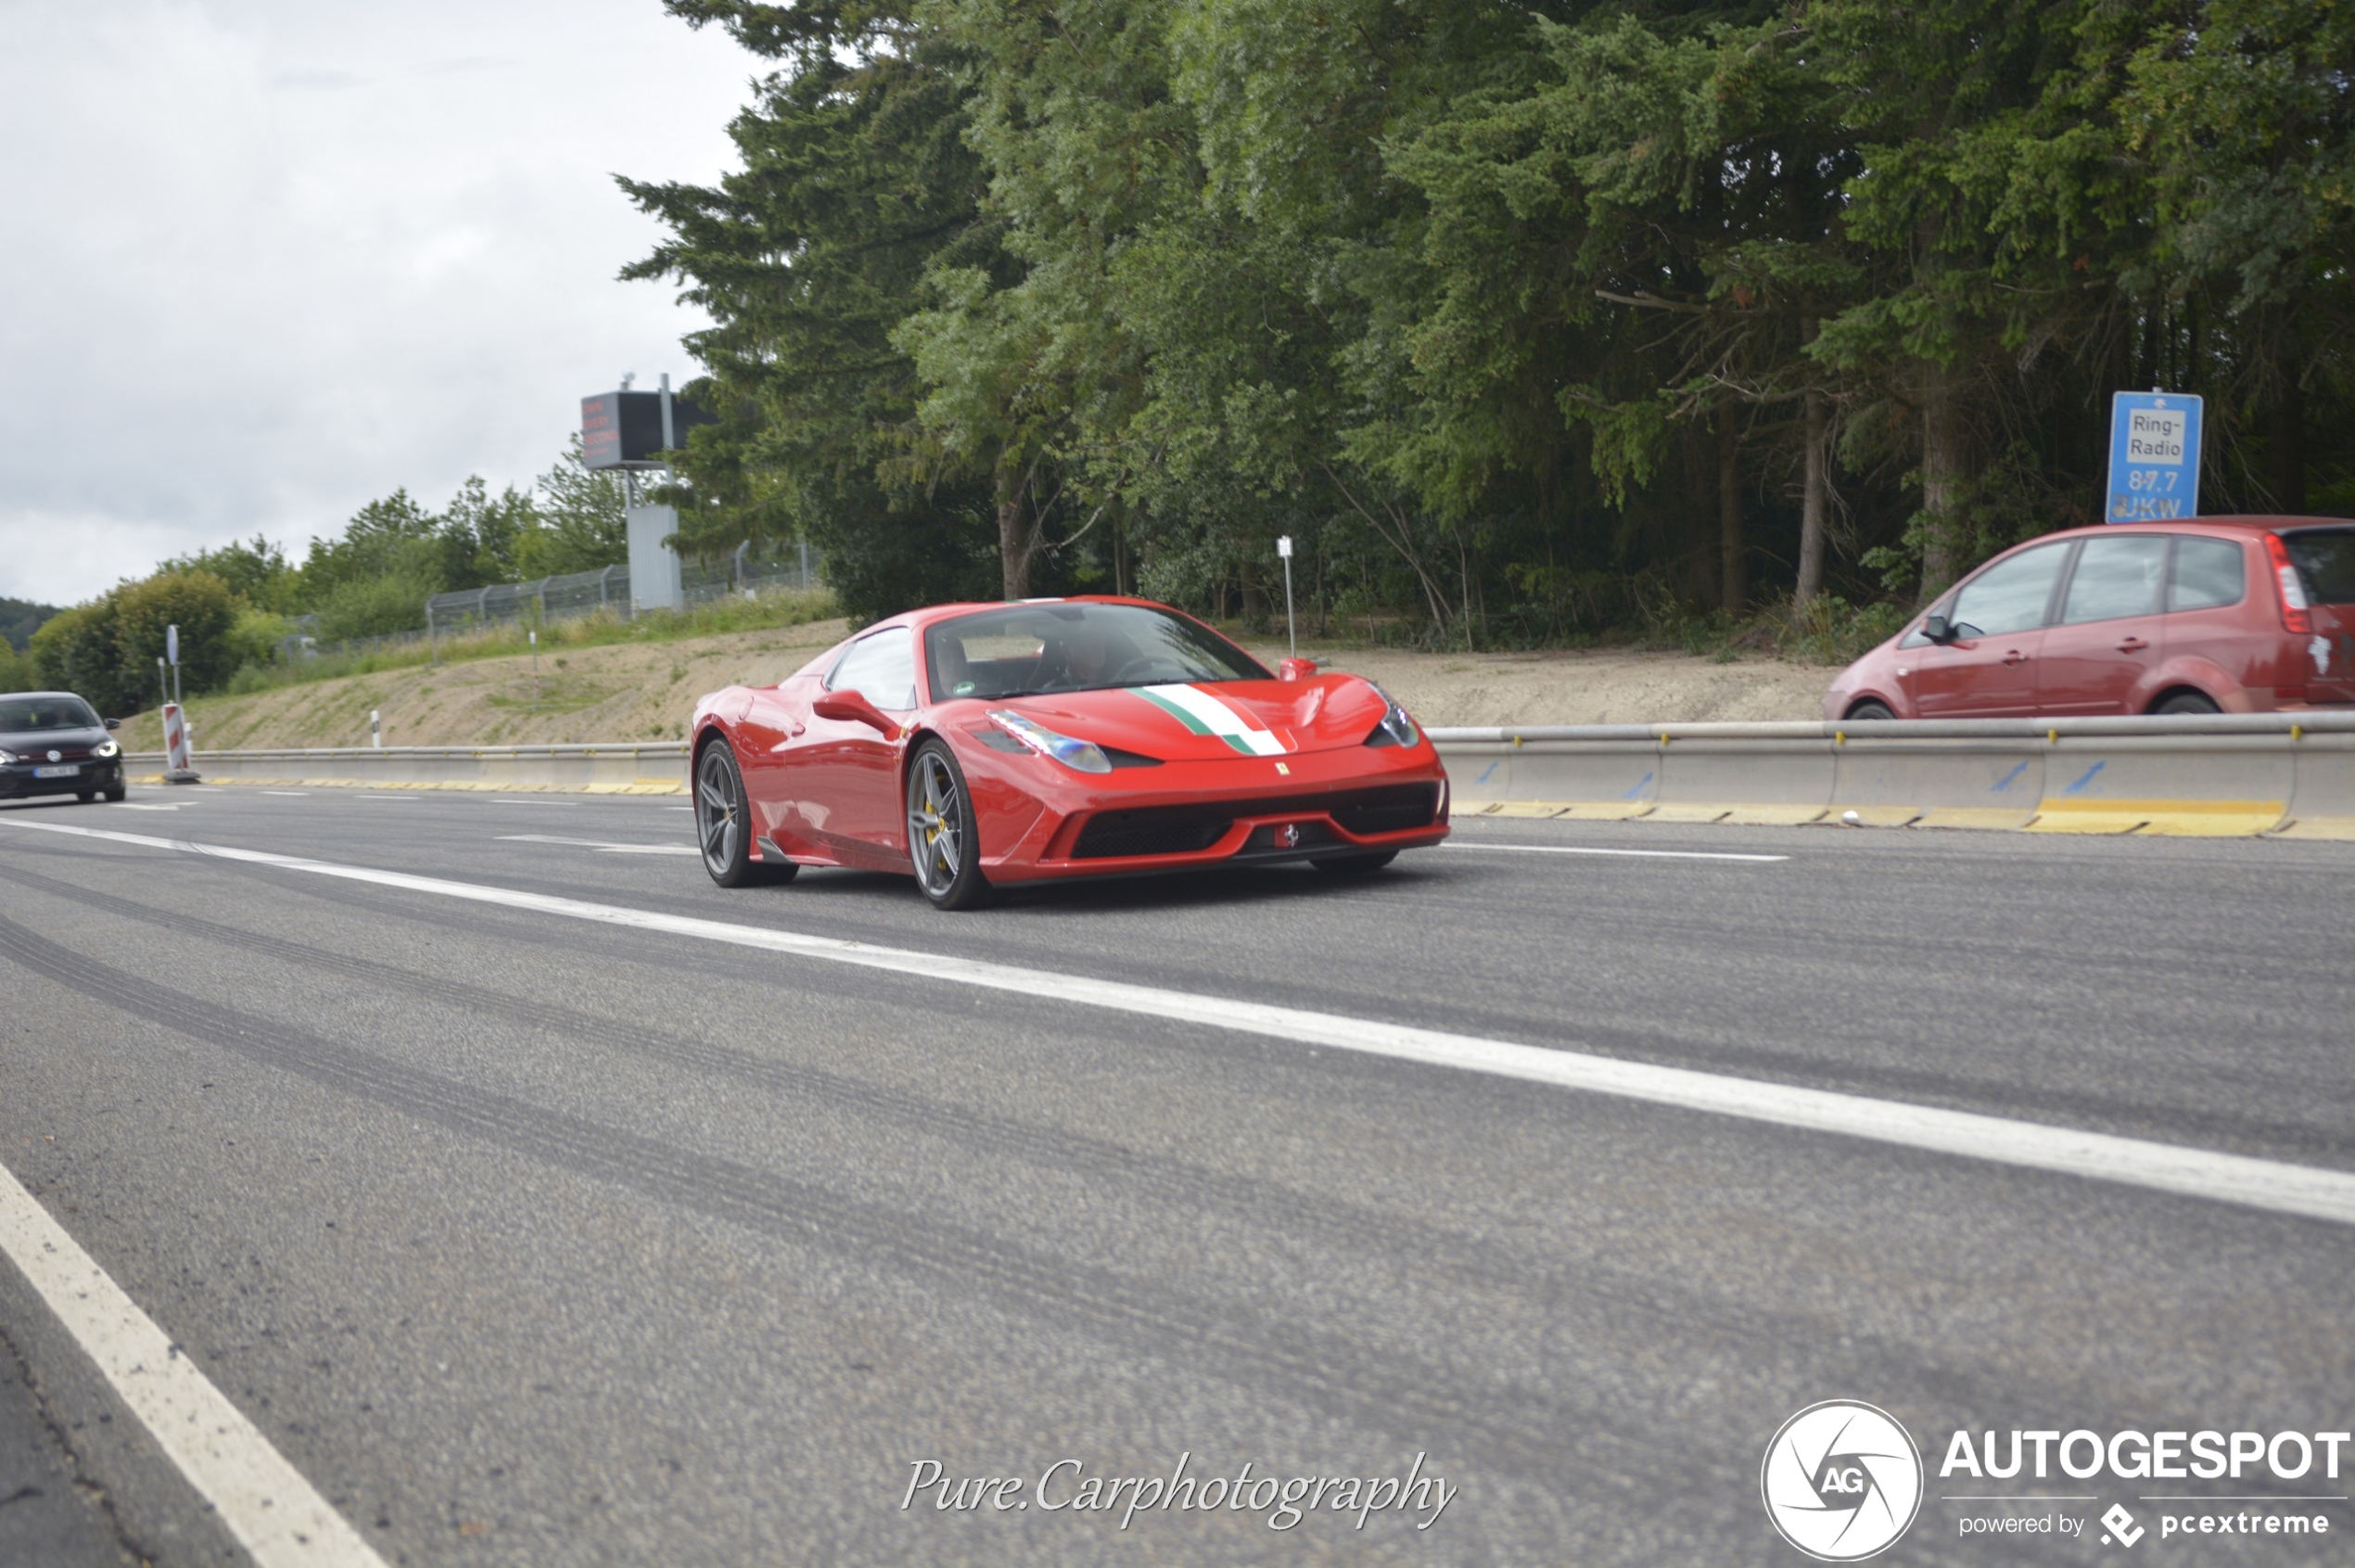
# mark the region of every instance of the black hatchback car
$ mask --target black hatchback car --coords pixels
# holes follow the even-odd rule
[[[103,795],[109,802],[124,799],[126,790],[120,746],[109,734],[119,721],[101,718],[79,695],[60,693],[0,694],[0,799],[70,793],[86,804]]]

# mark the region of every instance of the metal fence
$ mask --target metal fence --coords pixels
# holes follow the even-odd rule
[[[629,619],[635,614],[629,567],[618,565],[593,571],[554,576],[536,580],[435,594],[425,603],[426,629],[417,635],[432,640],[442,632],[465,628],[523,621],[543,623],[606,610]],[[754,556],[746,546],[716,565],[688,560],[681,567],[681,599],[689,606],[739,594],[753,596],[765,590],[793,587],[807,589],[818,583],[821,562],[802,545],[789,555]]]

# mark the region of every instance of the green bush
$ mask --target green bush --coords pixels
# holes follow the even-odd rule
[[[319,605],[315,635],[322,644],[425,629],[424,605],[437,588],[423,577],[403,571],[382,576],[355,578],[337,585]]]
[[[34,669],[34,684],[40,688],[76,692],[110,717],[140,710],[152,688],[150,673],[134,683],[125,678],[117,643],[117,596],[110,593],[86,604],[65,610],[44,624],[32,637],[29,650]]]
[[[0,693],[34,689],[35,682],[31,661],[4,641],[0,641]]]

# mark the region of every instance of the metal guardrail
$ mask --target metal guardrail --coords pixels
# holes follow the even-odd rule
[[[561,791],[603,794],[684,794],[688,750],[686,742],[611,744],[458,747],[420,746],[251,749],[199,753],[197,769],[208,781],[248,784],[525,792]],[[161,753],[135,753],[125,759],[135,781],[142,763],[157,770],[148,782],[160,782]]]
[[[2355,711],[2153,718],[1436,728],[1428,732],[1448,763],[1458,815],[1774,824],[1839,822],[1878,826],[1973,827],[2061,832],[2355,838]],[[683,794],[688,746],[672,742],[643,745],[264,749],[199,754],[197,768],[213,781],[289,784],[624,794]],[[160,772],[160,754],[137,754],[130,761],[147,764]]]
[[[1460,814],[1793,824],[1818,822],[2076,832],[2355,837],[2355,711],[2287,714],[1892,721],[1452,728],[1430,732],[1447,760]]]

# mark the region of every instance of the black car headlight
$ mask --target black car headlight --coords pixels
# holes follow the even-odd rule
[[[1385,714],[1363,743],[1369,747],[1393,746],[1413,747],[1421,742],[1420,732],[1403,706],[1392,699],[1378,686],[1373,686],[1376,693],[1383,698],[1386,708]]]
[[[91,751],[90,756],[95,759],[108,759],[120,756],[121,748],[118,743],[110,739],[101,743]]]

